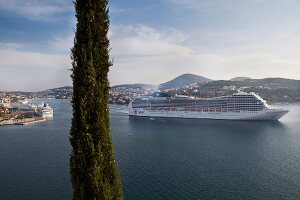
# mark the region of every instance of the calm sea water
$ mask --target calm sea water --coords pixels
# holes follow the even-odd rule
[[[198,120],[153,120],[129,119],[124,112],[125,106],[111,105],[111,127],[115,149],[123,184],[126,199],[151,199],[155,200],[166,199],[266,199],[300,199],[300,105],[290,106],[291,112],[278,122],[254,122]],[[54,119],[47,122],[25,126],[6,126],[0,127],[0,200],[23,199],[34,200],[49,200],[72,199],[72,190],[69,175],[69,154],[71,149],[68,138],[71,115],[71,106],[69,100],[46,100],[54,109],[55,115]]]

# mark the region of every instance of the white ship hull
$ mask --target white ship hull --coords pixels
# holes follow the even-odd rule
[[[176,118],[199,119],[208,119],[231,120],[278,120],[288,112],[287,110],[277,109],[265,109],[261,111],[253,112],[249,112],[245,111],[241,112],[209,112],[187,111],[158,111],[139,109],[135,109],[133,110],[129,110],[129,116],[134,117],[148,117],[155,118],[159,117],[168,118]]]
[[[46,119],[51,118],[53,118],[53,112],[42,112],[40,113],[39,113],[42,117]]]

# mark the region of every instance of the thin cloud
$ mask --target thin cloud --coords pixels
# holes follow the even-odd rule
[[[109,9],[110,14],[115,14],[113,15],[117,14],[121,14],[126,12],[126,9],[124,9],[115,5],[116,4],[110,4]]]
[[[164,31],[159,31],[152,28],[148,26],[142,25],[135,26],[113,26],[111,35],[112,47],[112,55],[115,56],[158,56],[170,54],[173,55],[182,55],[190,53],[190,49],[186,47],[179,44],[181,42],[185,40],[188,36],[174,29],[168,29]]]
[[[51,87],[62,86],[71,84],[69,68],[71,68],[71,61],[69,55],[49,54],[41,53],[37,52],[27,51],[23,49],[13,48],[19,45],[4,44],[0,50],[0,71],[1,69],[0,78],[0,90],[15,90],[32,91],[42,90]]]
[[[290,34],[276,34],[261,39],[259,35],[242,36],[238,31],[229,33],[217,34],[212,34],[212,36],[208,33],[199,36],[204,42],[207,38],[212,37],[214,41],[227,41],[227,43],[214,48],[210,48],[200,41],[197,45],[189,44],[190,37],[186,35],[184,40],[179,40],[178,34],[170,34],[170,29],[162,30],[158,30],[148,26],[143,25],[131,26],[114,26],[112,29],[112,55],[115,61],[110,73],[112,84],[130,83],[141,82],[158,84],[183,73],[193,73],[215,79],[229,79],[236,76],[249,76],[253,78],[276,77],[299,78],[300,70],[299,66],[300,60],[293,50],[299,49],[299,37],[290,37]],[[290,42],[277,43],[287,37]],[[185,35],[179,31],[172,30],[180,35]]]
[[[62,37],[55,37],[49,42],[49,46],[54,50],[55,50],[60,53],[66,54],[70,54],[70,50],[73,46],[74,40],[74,35],[68,35],[70,36]]]
[[[0,50],[3,49],[19,49],[23,47],[24,47],[24,45],[16,43],[1,43],[0,41]]]
[[[0,10],[10,12],[14,14],[14,15],[18,15],[34,21],[56,21],[60,19],[61,19],[59,15],[64,13],[71,12],[74,10],[73,6],[71,1],[61,0],[46,1],[32,0],[9,0],[11,1],[4,0],[0,0]]]

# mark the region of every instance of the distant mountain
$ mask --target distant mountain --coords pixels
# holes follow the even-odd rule
[[[149,88],[153,89],[154,88],[158,88],[158,86],[157,85],[147,84],[135,83],[137,84],[125,84],[117,85],[110,87],[114,89],[115,88],[125,87],[126,88],[132,88],[137,89],[137,88],[141,89],[145,89]]]
[[[65,86],[61,87],[49,89],[45,89],[48,90],[71,90],[74,88],[71,86]]]
[[[183,74],[170,81],[160,84],[159,87],[160,89],[175,88],[179,88],[195,83],[204,83],[212,81],[212,80],[205,77],[200,76],[192,74]]]
[[[229,80],[232,81],[242,81],[247,80],[252,78],[246,77],[236,77]]]

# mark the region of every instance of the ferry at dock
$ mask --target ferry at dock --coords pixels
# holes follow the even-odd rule
[[[153,118],[157,117],[170,118],[179,118],[202,119],[236,120],[278,120],[290,111],[286,109],[273,108],[267,104],[267,102],[258,95],[254,93],[250,93],[239,91],[233,95],[210,98],[197,98],[180,96],[170,97],[167,93],[156,92],[150,96],[146,96],[138,97],[131,101],[128,106],[129,116],[132,117],[148,117]]]

